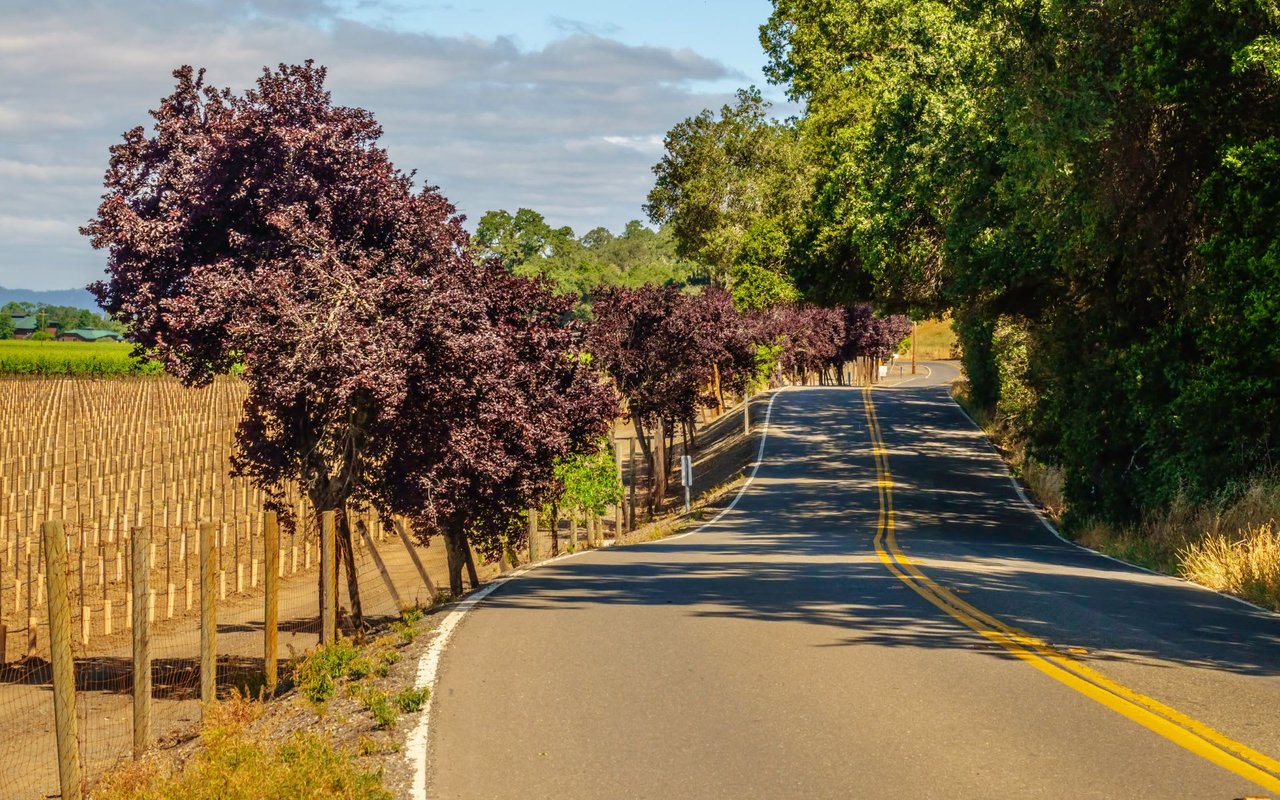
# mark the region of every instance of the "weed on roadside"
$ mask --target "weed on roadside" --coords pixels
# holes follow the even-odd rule
[[[356,663],[356,670],[368,674],[367,663],[362,659],[360,650],[351,640],[343,639],[329,645],[320,647],[302,659],[295,668],[294,677],[297,687],[314,706],[321,707],[334,695],[338,681],[349,675],[352,665]]]
[[[389,695],[381,689],[367,688],[357,695],[358,699],[371,713],[378,729],[387,729],[393,727],[398,716],[398,712]]]
[[[348,800],[389,800],[393,796],[383,788],[380,772],[358,769],[349,753],[339,750],[315,733],[295,732],[277,744],[268,743],[252,724],[263,715],[265,706],[234,691],[228,700],[210,705],[200,736],[202,748],[184,763],[163,767],[151,760],[128,763],[110,771],[90,794],[92,800],[282,800],[301,797],[330,797]]]
[[[415,688],[411,687],[403,690],[393,697],[393,701],[400,710],[405,713],[414,713],[422,709],[431,691],[427,688]]]

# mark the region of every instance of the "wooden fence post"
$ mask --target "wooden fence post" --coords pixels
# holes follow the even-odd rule
[[[745,435],[750,435],[750,407],[751,393],[749,388],[745,388],[743,396],[743,431]]]
[[[277,513],[268,511],[265,515],[264,520],[265,580],[264,591],[264,673],[267,695],[274,694],[278,683],[278,662],[279,567],[280,563],[279,534]]]
[[[538,531],[538,526],[537,517],[538,513],[536,509],[528,509],[528,536],[529,558],[530,563],[536,562],[538,557],[537,537]]]
[[[211,521],[200,524],[201,598],[201,672],[200,681],[202,710],[216,699],[216,629],[217,621],[216,616],[218,565],[217,525]]]
[[[59,776],[62,797],[70,799],[82,797],[77,715],[76,711],[74,666],[72,650],[70,608],[66,568],[66,541],[62,522],[54,521],[43,522],[42,527],[46,564],[52,678]]]
[[[141,756],[151,741],[151,720],[150,705],[152,690],[151,659],[149,649],[149,626],[147,614],[147,599],[150,591],[149,580],[148,554],[150,541],[150,529],[142,527],[133,527],[131,535],[132,565],[132,599],[133,689],[133,752],[135,759]]]
[[[331,510],[322,512],[321,520],[320,578],[321,645],[328,645],[336,641],[336,608],[335,604],[336,582],[335,543],[335,512]]]

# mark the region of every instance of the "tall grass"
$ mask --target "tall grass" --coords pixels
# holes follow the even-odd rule
[[[1280,610],[1280,482],[1270,477],[1257,477],[1242,490],[1217,503],[1197,505],[1177,500],[1169,509],[1148,515],[1139,525],[1125,528],[1099,523],[1083,526],[1078,539],[1088,546],[1221,591],[1225,591],[1271,609]]]
[[[137,375],[154,375],[162,372],[162,366],[156,362],[134,359],[131,344],[112,342],[73,342],[14,340],[0,340],[0,374],[46,376],[107,377]]]
[[[1232,593],[1269,608],[1280,610],[1280,527],[1267,523],[1248,530],[1234,539],[1221,535],[1213,535],[1192,543],[1180,553],[1184,576],[1215,589]]]

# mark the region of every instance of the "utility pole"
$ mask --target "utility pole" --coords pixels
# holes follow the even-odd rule
[[[916,375],[917,371],[916,340],[916,328],[917,324],[915,320],[912,320],[911,341],[912,375]]]

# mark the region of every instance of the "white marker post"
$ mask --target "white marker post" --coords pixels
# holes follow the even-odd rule
[[[688,513],[691,507],[690,497],[693,480],[692,469],[692,460],[690,455],[683,455],[681,458],[681,473],[682,483],[684,490],[684,504],[685,512]]]

